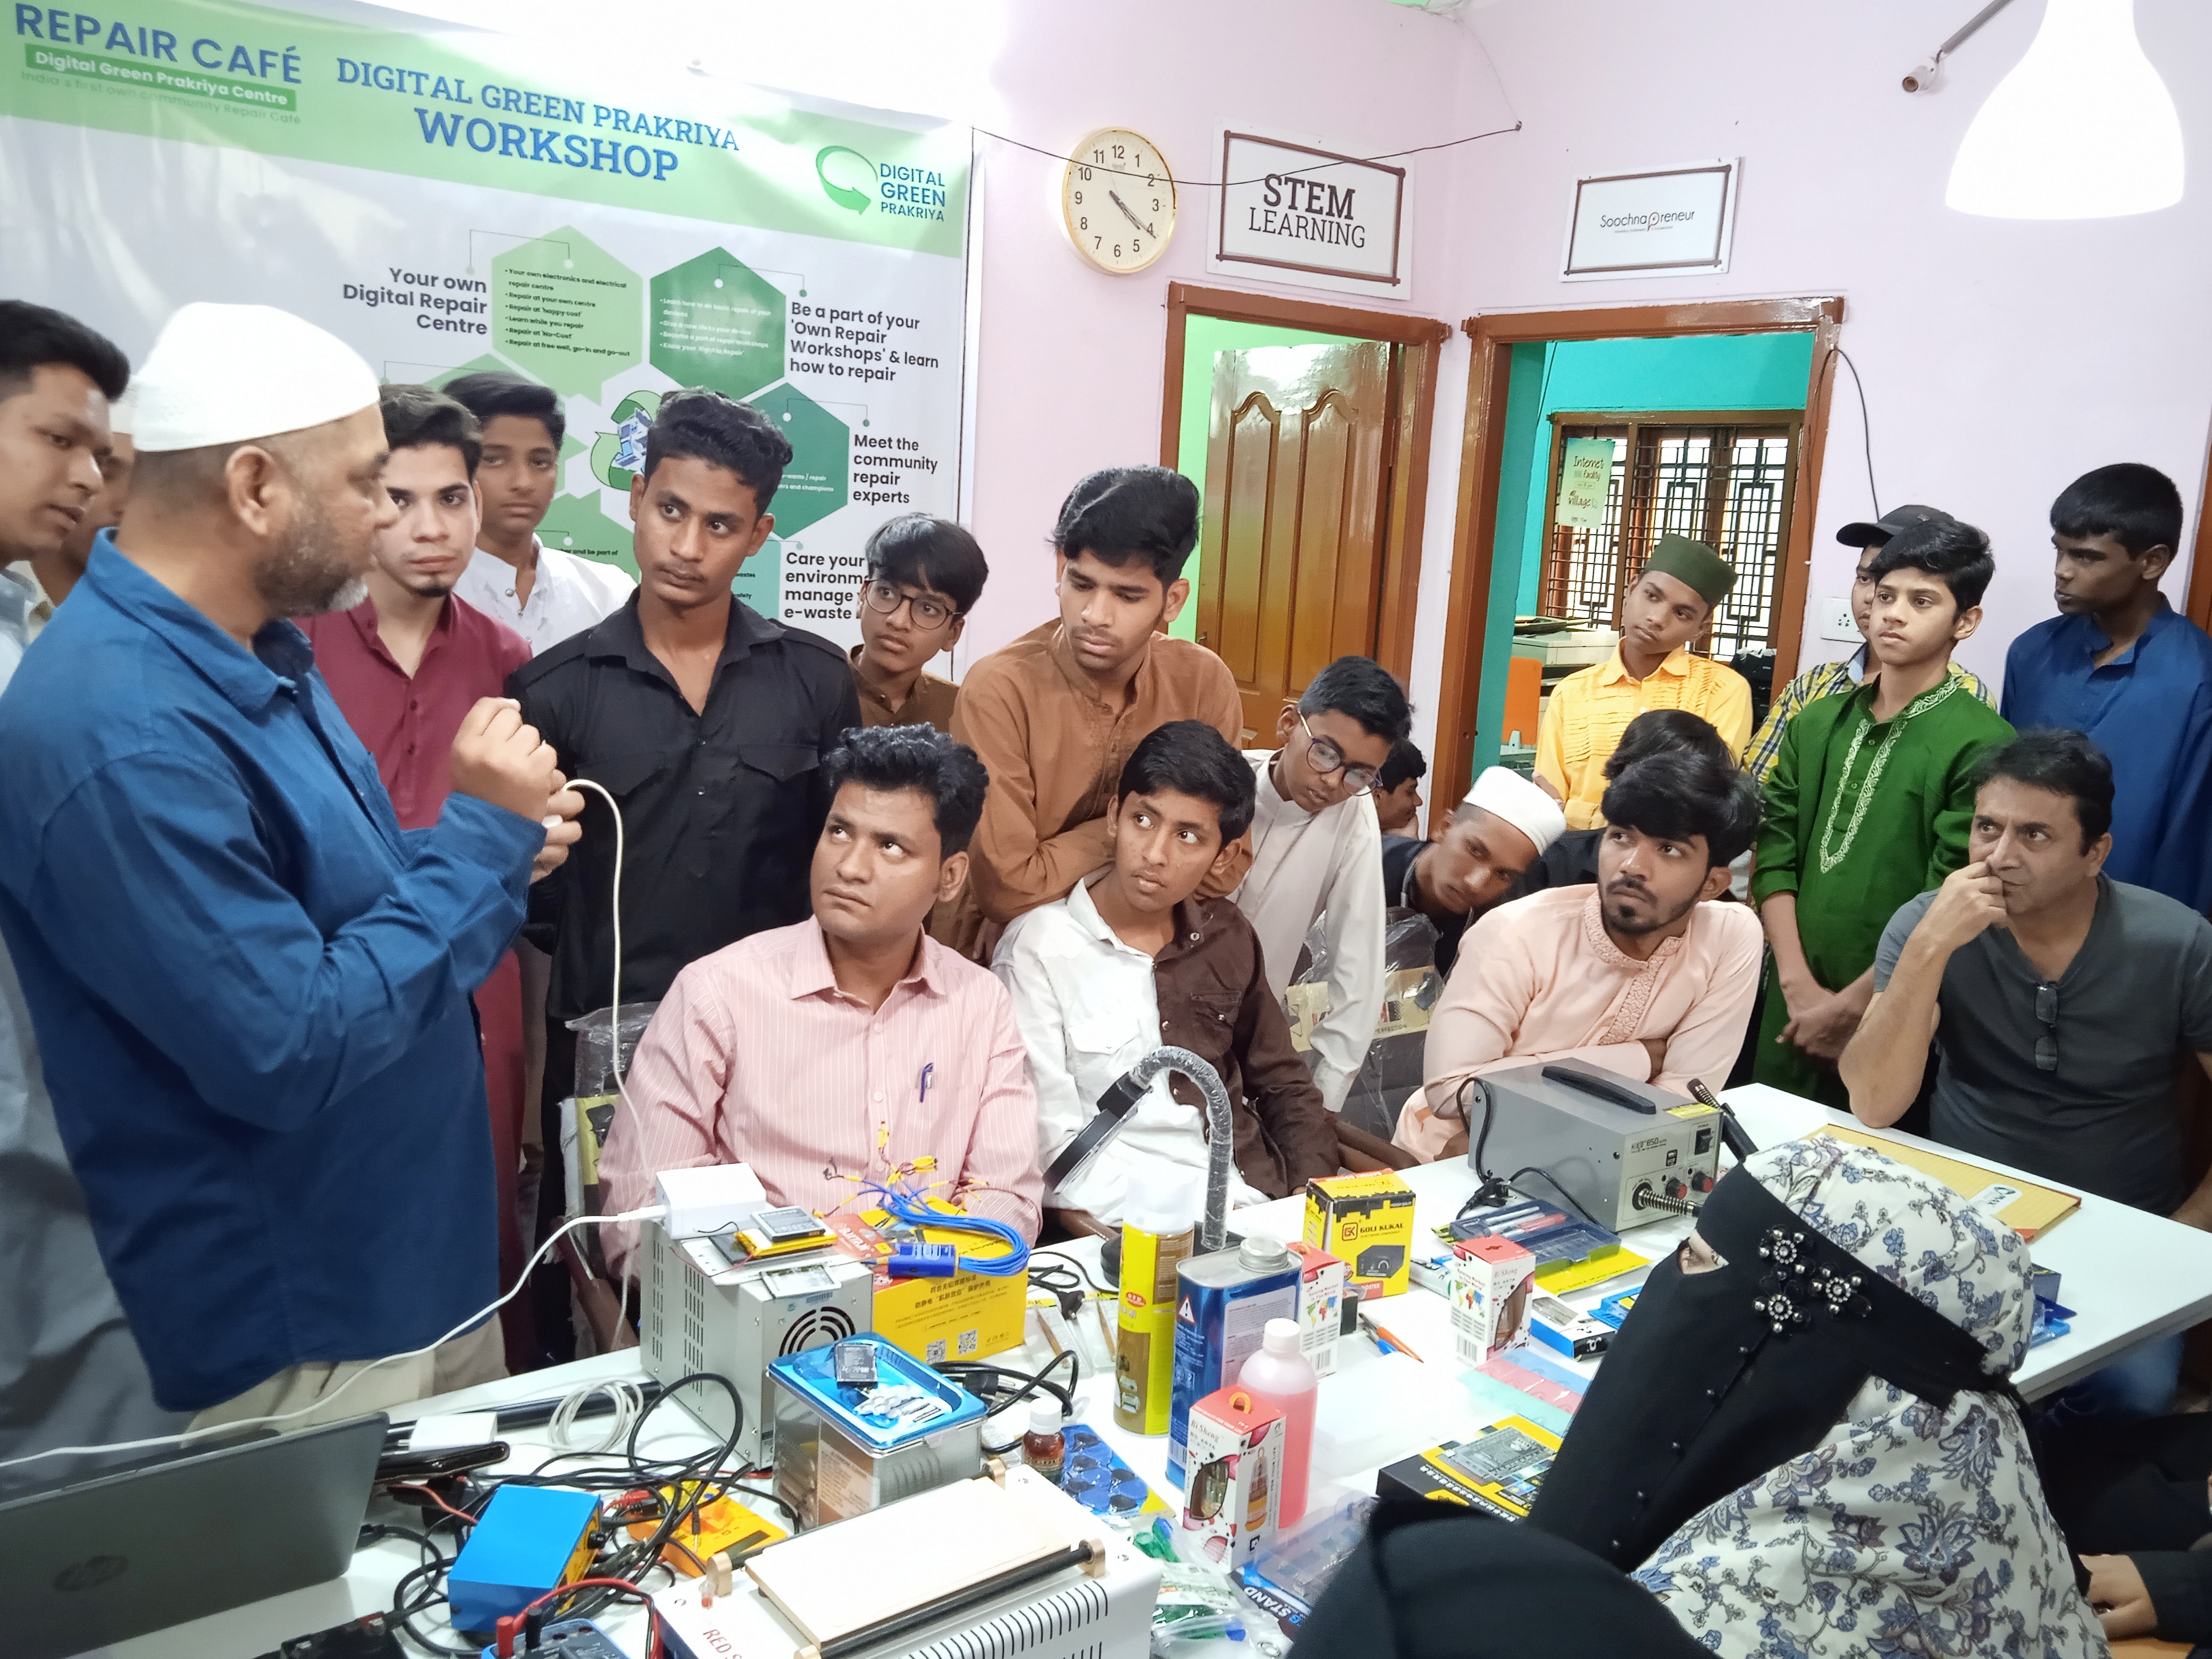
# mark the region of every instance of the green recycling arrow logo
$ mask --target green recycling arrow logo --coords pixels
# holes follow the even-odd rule
[[[827,197],[835,204],[859,214],[864,213],[871,204],[871,196],[867,191],[833,182],[827,166],[834,156],[849,156],[861,164],[870,182],[873,182],[877,170],[874,163],[859,152],[843,145],[830,145],[819,150],[816,158],[817,178]]]

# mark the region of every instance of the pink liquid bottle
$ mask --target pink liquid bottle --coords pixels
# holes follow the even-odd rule
[[[1265,1324],[1262,1346],[1247,1358],[1237,1384],[1260,1401],[1282,1413],[1286,1429],[1279,1503],[1279,1526],[1286,1530],[1302,1518],[1307,1508],[1310,1457],[1315,1430],[1318,1380],[1316,1371],[1302,1352],[1300,1325],[1290,1319],[1273,1319]]]

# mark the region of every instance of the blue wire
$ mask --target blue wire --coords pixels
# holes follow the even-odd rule
[[[929,1208],[910,1194],[868,1182],[861,1189],[879,1198],[886,1212],[908,1225],[975,1232],[1000,1241],[1008,1247],[1008,1253],[996,1257],[958,1256],[959,1269],[994,1278],[1026,1274],[1030,1255],[1030,1245],[1011,1226],[985,1218],[945,1212]]]

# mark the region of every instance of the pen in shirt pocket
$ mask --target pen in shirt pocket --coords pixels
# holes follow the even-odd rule
[[[920,1073],[918,1085],[918,1104],[926,1104],[927,1092],[933,1073],[933,1062],[926,1062]]]

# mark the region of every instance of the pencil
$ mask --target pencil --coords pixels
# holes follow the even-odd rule
[[[1363,1317],[1362,1322],[1367,1324],[1372,1334],[1397,1351],[1401,1352],[1419,1363],[1425,1363],[1420,1355],[1380,1323]]]

